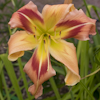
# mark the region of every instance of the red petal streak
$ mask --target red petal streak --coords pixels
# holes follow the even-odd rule
[[[40,67],[41,67],[40,72],[39,74],[39,67],[40,61],[38,57],[37,56],[37,50],[36,50],[33,56],[32,61],[32,68],[35,72],[36,70],[37,78],[39,77],[39,78],[47,72],[48,66],[48,62],[49,64],[48,59],[45,59],[45,61],[42,61],[42,63]]]
[[[39,66],[39,62],[40,63],[38,58],[37,57],[37,49],[34,53],[32,60],[32,66],[31,64],[33,71],[34,69],[36,71],[37,79],[38,77]]]
[[[77,11],[79,10],[75,10],[71,12],[64,18],[65,19],[60,20],[56,26],[55,25],[55,30],[57,34],[57,38],[64,38],[62,39],[69,38],[75,38],[81,40],[87,40],[89,39],[89,35],[94,35],[96,34],[95,29],[95,24],[96,20],[88,18],[84,13],[82,10]],[[61,37],[59,34],[58,36],[59,32],[61,32]]]
[[[69,28],[77,25],[84,24],[82,22],[75,20],[68,20],[57,24],[56,26],[58,27],[63,26]]]
[[[30,86],[28,90],[30,91],[28,92],[32,92],[30,93],[36,97],[34,98],[36,98],[41,95],[42,95],[42,91],[43,87],[41,87],[41,85],[44,81],[48,80],[48,79],[56,74],[54,69],[52,67],[50,61],[49,64],[49,70],[47,70],[48,66],[48,62],[49,61],[45,60],[49,58],[47,57],[46,59],[42,59],[41,58],[41,53],[42,55],[41,50],[39,53],[38,50],[40,48],[37,48],[34,52],[33,56],[31,58],[27,63],[24,68],[24,70],[28,75],[32,81],[33,81],[34,85]],[[42,57],[46,58],[44,56]]]
[[[47,59],[46,60],[42,62],[41,69],[40,76],[44,75],[47,71],[48,67],[48,63],[49,63]],[[40,77],[39,76],[39,78],[40,78]]]
[[[18,10],[18,12],[20,12],[24,14],[34,21],[35,20],[37,19],[38,20],[42,23],[43,23],[43,19],[35,12],[29,9],[21,9],[23,10]]]
[[[30,2],[21,8],[13,14],[8,24],[9,24],[11,28],[17,28],[15,27],[21,28],[31,33],[34,33],[36,30],[37,28],[37,32],[39,30],[40,32],[40,27],[42,30],[43,26],[43,22],[44,23],[41,13],[39,13],[39,12],[36,5],[31,1]]]
[[[23,29],[24,29],[30,32],[30,33],[34,33],[34,29],[36,29],[34,27],[28,19],[26,17],[19,13],[19,17],[20,21],[22,24]],[[32,25],[33,26],[33,30],[32,27]],[[31,27],[30,28],[30,26],[31,26]]]
[[[68,32],[69,34],[70,35],[66,35],[64,38],[63,36],[63,39],[70,38],[76,36],[80,31],[81,33],[81,29],[85,26],[83,25],[81,26],[80,26]]]
[[[63,25],[63,27],[68,29],[68,28],[75,27],[73,26],[78,26],[78,27],[75,28],[70,30],[70,28],[69,30],[68,33],[69,34],[64,37],[61,37],[64,39],[73,37],[79,33],[80,31],[81,33],[81,29],[85,26],[83,25],[86,24],[79,21],[73,20],[72,21],[68,20],[68,21],[57,24],[57,27],[59,27]],[[82,25],[80,26],[77,25]]]

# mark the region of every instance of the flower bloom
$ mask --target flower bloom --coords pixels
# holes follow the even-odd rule
[[[35,97],[36,98],[42,95],[42,89],[43,91],[42,83],[50,78],[56,74],[55,70],[52,67],[50,61],[50,54],[57,60],[64,64],[67,68],[67,74],[65,78],[65,81],[66,85],[70,85],[70,86],[74,85],[81,80],[80,79],[78,68],[78,64],[76,54],[76,49],[72,43],[69,43],[62,39],[73,38],[75,38],[81,40],[89,40],[89,35],[94,35],[96,34],[95,29],[95,20],[89,18],[84,14],[82,10],[76,10],[73,4],[66,4],[52,5],[47,5],[43,8],[42,13],[42,14],[38,11],[37,7],[34,3],[30,1],[29,3],[21,8],[13,14],[8,24],[12,27],[10,28],[16,28],[16,27],[24,29],[26,31],[18,31],[10,37],[10,39],[8,43],[9,47],[9,53],[8,58],[9,60],[14,61],[18,59],[18,57],[20,57],[24,55],[24,51],[29,50],[35,49],[33,54],[29,61],[25,64],[24,70],[28,75],[33,82],[34,83],[33,85],[29,87],[28,91],[32,93]]]

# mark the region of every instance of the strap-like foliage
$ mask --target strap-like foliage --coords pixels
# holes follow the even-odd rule
[[[41,100],[100,100],[100,66],[100,37],[98,29],[97,30],[97,35],[93,36],[93,40],[89,41],[79,41],[72,39],[70,39],[66,40],[75,44],[77,49],[77,57],[79,64],[79,68],[81,77],[81,81],[76,85],[72,87],[65,86],[64,81],[63,79],[66,74],[65,66],[59,62],[55,60],[51,57],[51,62],[54,69],[57,73],[57,75],[56,76],[51,78],[43,84],[44,89],[43,91],[43,95]],[[33,96],[28,92],[28,87],[32,84],[33,84],[31,80],[28,77],[23,70],[23,68],[24,66],[31,56],[33,52],[29,51],[25,52],[25,55],[21,58],[20,58],[15,62],[10,62],[8,59],[8,50],[5,54],[4,52],[6,51],[7,47],[7,42],[9,35],[12,35],[18,29],[16,28],[12,30],[11,30],[7,24],[11,16],[11,14],[25,4],[23,2],[22,0],[3,0],[6,2],[0,3],[0,12],[2,12],[2,14],[0,14],[0,26],[3,25],[2,31],[0,27],[0,36],[1,34],[2,38],[0,38],[0,48],[2,47],[4,51],[3,54],[0,54],[0,100],[35,100]],[[100,18],[99,14],[100,12],[100,8],[97,7],[93,5],[88,5],[86,2],[86,0],[83,0],[84,4],[84,5],[86,8],[86,13],[88,17],[92,18],[91,11],[91,9],[93,9],[98,19],[97,20],[100,24]],[[5,13],[4,10],[6,7],[9,13]],[[66,1],[71,3],[72,0],[64,0]],[[9,6],[9,3],[12,3],[13,7]],[[6,20],[2,20],[4,16]],[[6,33],[11,33],[9,34],[4,34]],[[3,43],[4,47],[2,45]]]

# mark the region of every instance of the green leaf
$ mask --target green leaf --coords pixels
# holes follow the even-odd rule
[[[60,100],[61,98],[59,93],[58,90],[57,86],[52,76],[49,80],[53,89],[54,92],[56,96],[57,100]]]
[[[15,74],[14,69],[12,64],[8,59],[7,57],[9,56],[7,54],[4,54],[0,55],[0,56],[4,64],[10,79],[14,88],[17,95],[19,99],[19,100],[23,100],[22,94],[20,88],[18,84],[17,78]]]
[[[21,58],[17,58],[19,59],[17,60],[19,65],[19,67],[22,77],[26,91],[28,98],[31,99],[30,93],[28,91],[28,84],[25,76],[25,72],[23,70],[22,61],[21,63]]]
[[[52,66],[56,72],[65,76],[66,74],[64,70],[63,69],[63,68],[56,66]]]
[[[0,90],[0,100],[4,100],[3,96],[2,95]]]

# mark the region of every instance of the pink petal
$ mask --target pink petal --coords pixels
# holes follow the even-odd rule
[[[89,35],[94,35],[96,34],[95,29],[95,24],[96,20],[88,18],[84,13],[82,10],[75,10],[71,12],[64,18],[65,19],[60,20],[58,24],[55,26],[55,30],[57,35],[56,34],[56,38],[64,38],[62,39],[71,38],[75,38],[81,40],[87,40],[89,39]],[[61,35],[58,34],[61,33]]]
[[[57,23],[57,22],[65,17],[69,12],[74,10],[75,8],[73,4],[60,4],[58,5],[48,5],[44,6],[42,13],[44,20],[46,29],[49,30],[53,28],[54,28],[54,27]],[[54,30],[55,29],[51,30],[54,31]]]
[[[31,33],[34,33],[37,28],[38,31],[40,27],[43,27],[43,23],[44,23],[42,16],[39,12],[36,5],[31,1],[29,3],[21,8],[13,14],[11,19],[10,20],[8,24],[12,27],[10,28],[17,28],[15,27],[21,28]]]
[[[66,66],[67,70],[67,74],[65,80],[66,85],[70,85],[70,86],[74,85],[81,80],[80,79],[78,68],[78,64],[76,54],[76,49],[72,43],[69,43],[63,40],[58,40],[56,44],[54,41],[51,41],[50,49],[50,53],[54,58],[62,63]]]
[[[14,61],[18,59],[18,57],[20,57],[24,55],[24,51],[29,50],[31,50],[36,47],[38,43],[34,37],[33,35],[29,34],[25,31],[17,31],[15,34],[11,35],[11,36],[8,42],[9,53],[8,58],[9,60]]]
[[[41,85],[44,81],[48,80],[48,79],[56,74],[54,70],[51,65],[50,60],[50,58],[47,50],[46,52],[45,49],[43,45],[41,44],[34,52],[33,56],[31,58],[27,63],[24,68],[24,70],[28,75],[33,82],[35,84],[30,87],[29,88],[29,92],[32,92],[30,93],[36,97],[34,98],[36,98],[41,95],[42,95],[42,85]]]

